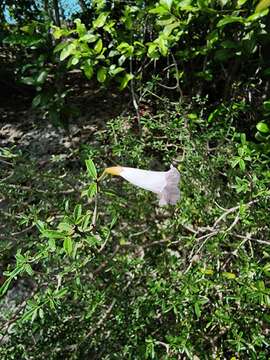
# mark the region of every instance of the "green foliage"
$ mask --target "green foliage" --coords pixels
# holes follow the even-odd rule
[[[156,115],[145,114],[141,119],[142,132],[140,137],[135,136],[129,117],[120,117],[110,121],[105,128],[95,133],[98,151],[93,159],[87,159],[76,173],[76,182],[84,180],[81,198],[70,196],[54,200],[58,216],[51,216],[51,194],[39,194],[38,214],[30,215],[25,208],[19,216],[20,221],[27,218],[35,227],[5,272],[5,281],[0,290],[4,300],[16,282],[28,281],[33,292],[29,297],[25,306],[12,321],[12,331],[6,332],[8,325],[1,328],[5,339],[0,350],[2,359],[35,357],[66,358],[77,359],[96,356],[105,359],[126,358],[130,359],[189,358],[230,357],[267,358],[270,296],[269,289],[269,149],[266,158],[265,144],[254,143],[235,130],[232,120],[236,121],[243,108],[234,104],[223,106],[219,116],[212,118],[210,128],[205,118],[207,111],[202,104],[195,110],[188,107],[175,109],[166,102]],[[108,160],[129,166],[161,170],[168,167],[173,158],[181,172],[181,200],[176,208],[158,208],[153,195],[117,178],[99,177]],[[49,179],[46,184],[51,193],[58,193],[58,177]],[[15,171],[19,177],[22,157],[13,157]],[[8,181],[1,190],[8,191],[10,198],[18,195],[10,191]],[[19,192],[20,197],[30,196]]]
[[[120,116],[104,122],[97,118],[104,102],[94,102],[95,123],[81,128],[79,141],[72,145],[72,132],[67,135],[71,145],[61,152],[47,151],[45,161],[24,146],[0,147],[0,164],[3,168],[0,181],[1,239],[0,305],[3,309],[0,316],[0,359],[210,359],[267,359],[269,351],[270,261],[269,235],[270,159],[269,43],[269,2],[188,0],[137,1],[133,4],[97,0],[87,4],[74,20],[56,19],[56,8],[48,1],[48,9],[29,9],[22,0],[12,14],[17,23],[6,25],[1,37],[3,47],[8,50],[17,81],[36,90],[32,103],[37,114],[49,119],[56,125],[66,125],[79,114],[73,106],[83,91],[83,82],[98,92],[104,88],[122,91],[129,88],[136,117],[127,111]],[[181,173],[181,199],[176,206],[158,207],[155,196],[117,177],[110,178],[103,169],[114,164],[163,171],[173,163]],[[85,140],[83,133],[93,125],[91,136]]]

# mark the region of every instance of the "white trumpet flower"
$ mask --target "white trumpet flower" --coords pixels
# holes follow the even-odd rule
[[[133,168],[128,167],[116,166],[105,169],[105,173],[120,176],[128,181],[134,185],[157,194],[159,198],[159,205],[161,206],[169,204],[175,205],[178,201],[180,197],[180,192],[178,186],[180,179],[180,173],[176,168],[171,165],[170,170],[165,172],[159,171],[152,171],[144,170]]]

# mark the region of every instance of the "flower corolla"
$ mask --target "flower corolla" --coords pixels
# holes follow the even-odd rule
[[[180,192],[178,186],[180,179],[180,173],[176,168],[171,165],[170,169],[167,171],[152,171],[133,168],[128,167],[116,166],[105,169],[105,173],[120,176],[134,185],[157,194],[159,199],[159,205],[161,206],[169,204],[175,205],[178,201],[180,197]]]

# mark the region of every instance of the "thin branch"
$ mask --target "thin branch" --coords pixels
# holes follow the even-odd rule
[[[241,246],[247,241],[252,241],[256,242],[270,246],[270,241],[267,241],[251,237],[250,237],[243,235],[233,233],[232,235],[235,237],[242,239],[244,239],[243,243],[242,241],[240,245]]]
[[[161,83],[157,82],[158,85],[166,89],[170,90],[174,90],[178,88],[178,84],[177,84],[174,86],[167,86]]]
[[[7,165],[13,166],[13,164],[9,162],[7,162],[7,161],[0,158],[0,162],[1,162]]]
[[[222,215],[216,220],[212,228],[216,228],[222,220],[226,218],[227,216],[228,215],[238,210],[243,205],[238,205],[229,209],[226,209]],[[246,204],[242,204],[245,206],[249,206],[258,202],[259,200],[260,199],[256,199],[251,201]]]
[[[181,104],[183,100],[183,94],[182,90],[180,86],[179,77],[179,71],[177,63],[175,58],[172,52],[171,53],[171,54],[173,61],[176,71],[176,83],[179,93],[179,103]]]
[[[134,87],[133,73],[132,62],[132,57],[130,57],[130,74],[132,77],[130,81],[130,86],[132,98],[133,105],[135,109],[137,118],[138,126],[140,131],[141,131],[140,116],[139,110],[139,106],[136,97]]]

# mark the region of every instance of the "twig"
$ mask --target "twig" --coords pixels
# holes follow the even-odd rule
[[[132,57],[130,57],[130,75],[132,76],[130,82],[130,86],[132,98],[133,105],[135,109],[137,118],[138,125],[140,132],[141,130],[140,118],[139,107],[136,99],[134,87],[133,75],[132,70],[133,72],[132,65]]]
[[[179,93],[179,102],[181,105],[183,98],[183,94],[182,90],[180,86],[179,77],[179,71],[177,63],[175,58],[172,52],[171,53],[171,54],[173,61],[176,71],[176,83]]]
[[[4,160],[0,158],[0,162],[1,162],[7,165],[13,166],[13,164]]]
[[[0,184],[1,183],[7,180],[13,176],[14,175],[14,171],[12,171],[9,175],[4,178],[0,180]]]
[[[226,233],[229,233],[236,224],[237,224],[240,219],[240,217],[239,213],[238,213],[231,225],[230,225],[228,229],[226,229]]]
[[[174,86],[168,86],[161,83],[157,82],[158,85],[166,89],[170,90],[174,90],[178,88],[178,84],[177,84]]]
[[[98,268],[93,271],[92,275],[96,275],[107,265],[110,260],[114,258],[115,254],[116,255],[120,248],[121,247],[117,244],[113,252],[109,258],[107,257],[98,267]]]
[[[247,239],[247,234],[246,236],[238,234],[234,234],[234,232],[232,235],[238,238],[246,240],[242,242],[241,242],[240,246],[241,246],[247,241],[252,241],[256,242],[270,246],[270,241],[267,241],[255,238],[249,237]]]
[[[34,225],[32,225],[20,231],[11,233],[10,235],[12,236],[16,236],[20,235],[29,231],[34,227],[36,226]]]
[[[240,205],[242,204],[238,205],[229,209],[226,209],[224,213],[216,220],[212,228],[216,228],[219,223],[230,214],[234,212],[239,209],[242,205]],[[256,199],[251,201],[246,204],[243,205],[245,206],[249,206],[253,204],[258,202],[259,200],[260,199]]]

